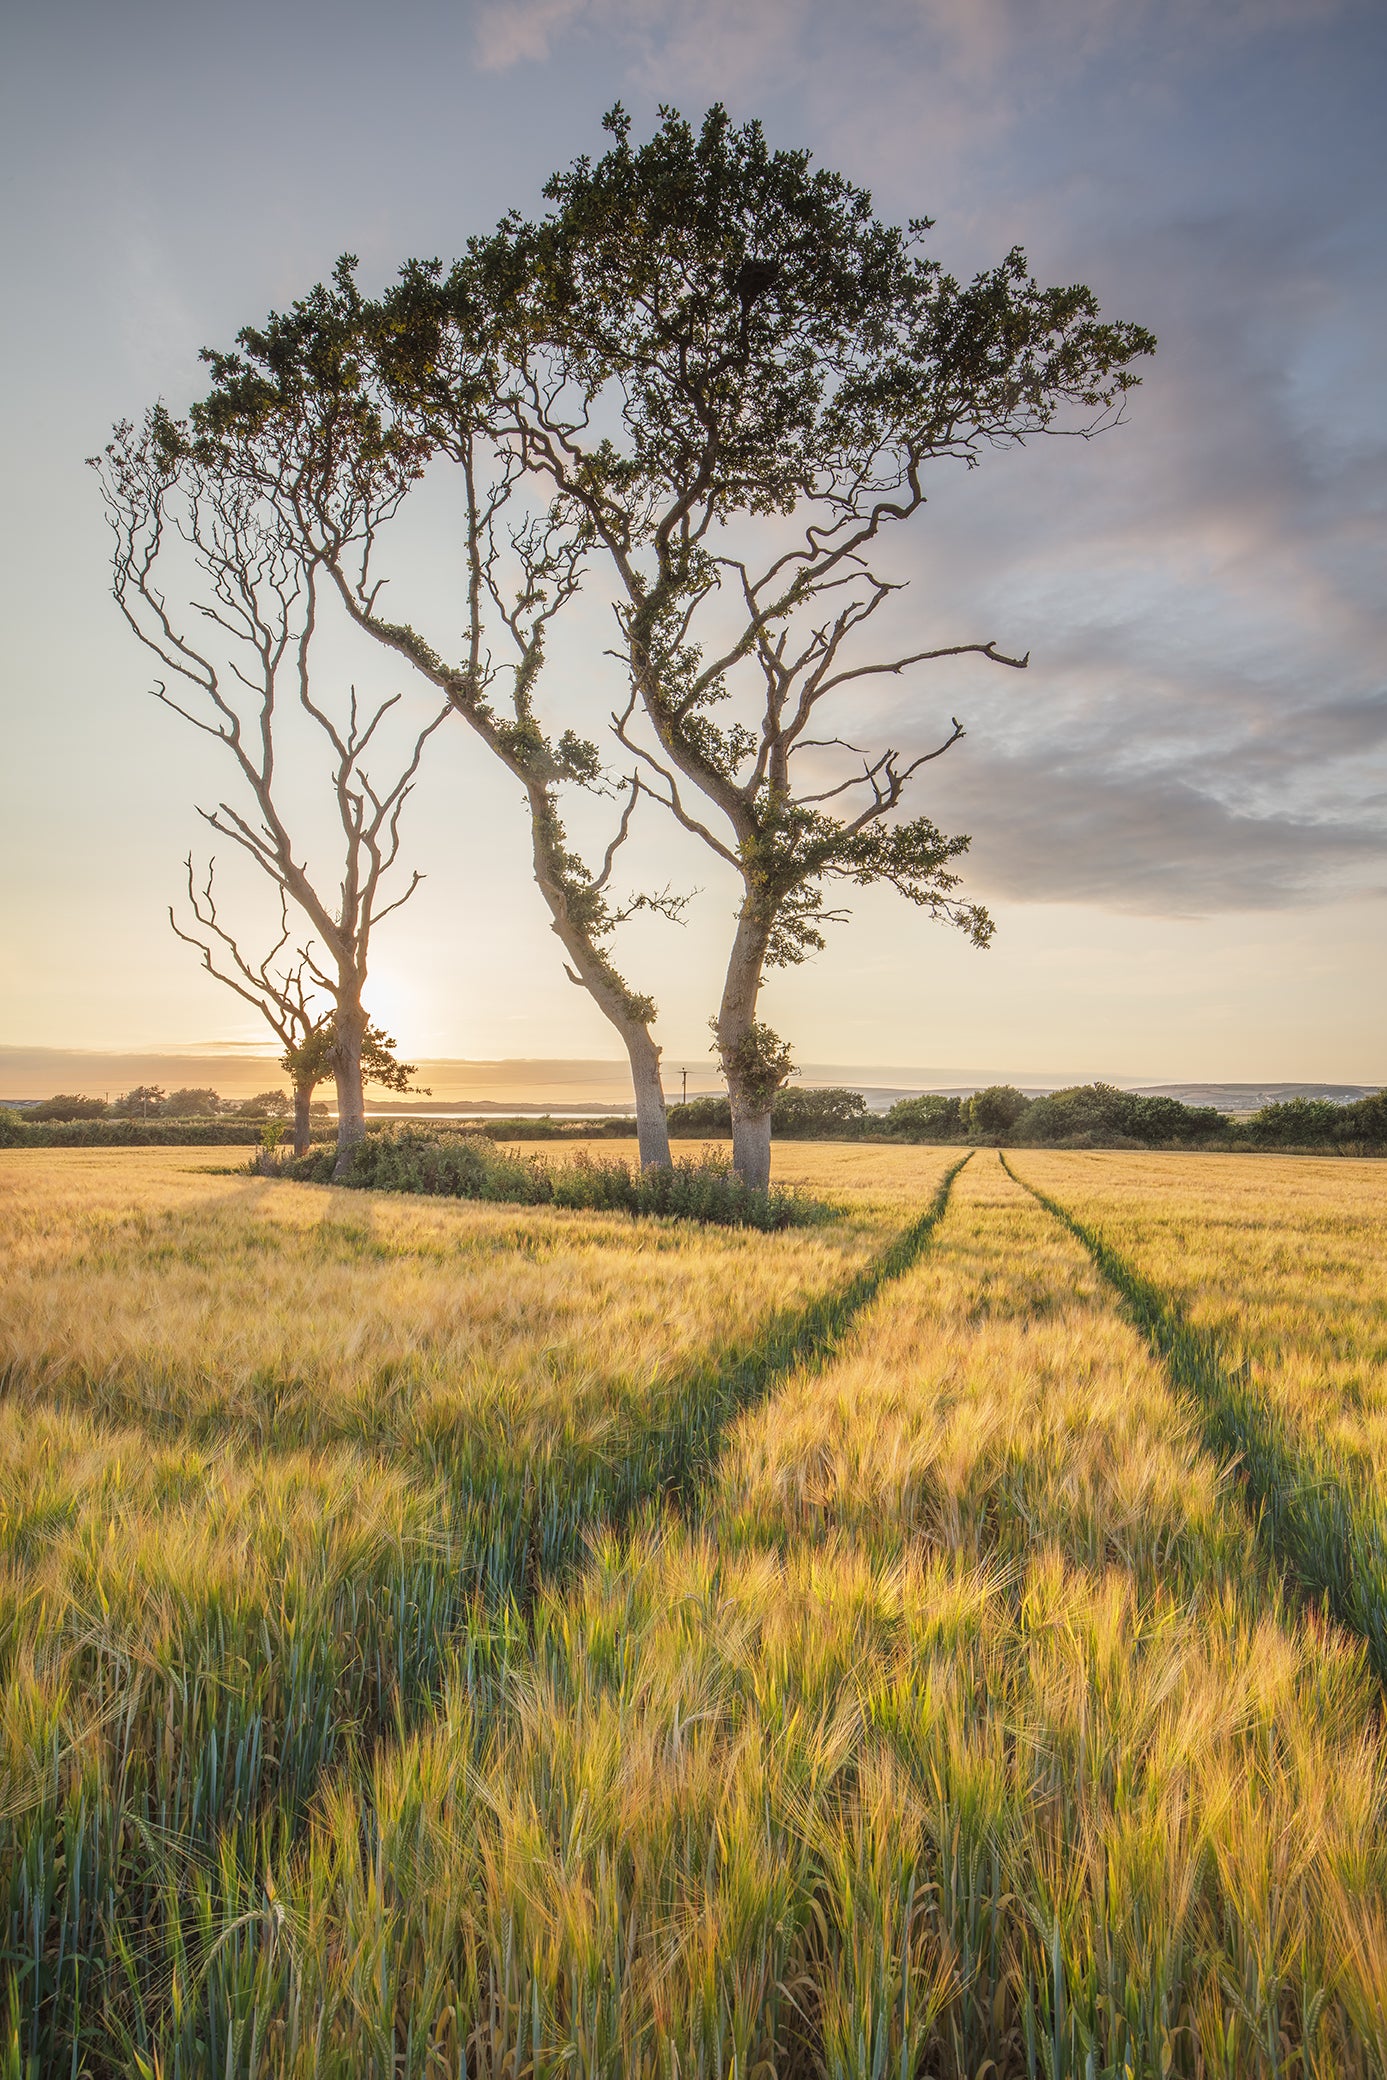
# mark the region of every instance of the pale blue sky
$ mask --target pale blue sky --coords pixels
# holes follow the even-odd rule
[[[979,957],[883,894],[868,895],[816,964],[771,984],[767,1012],[810,1060],[1023,1065],[1064,1075],[1382,1080],[1387,1022],[1387,675],[1384,169],[1387,9],[1211,0],[868,0],[848,10],[805,0],[519,0],[519,5],[91,4],[51,0],[9,9],[2,50],[4,455],[1,1042],[104,1047],[251,1038],[254,1025],[202,977],[163,919],[211,776],[196,747],[145,697],[150,675],[107,598],[103,523],[83,461],[116,418],[161,395],[178,408],[199,388],[197,350],[303,290],[349,248],[375,283],[410,253],[450,253],[509,204],[534,209],[543,177],[577,151],[601,149],[599,114],[618,95],[644,130],[662,99],[695,116],[715,97],[872,187],[883,215],[933,214],[941,257],[966,272],[1022,241],[1043,277],[1089,280],[1110,312],[1150,324],[1161,344],[1127,426],[1103,442],[1042,444],[943,489],[900,558],[913,626],[1033,650],[1027,678],[967,670],[883,697],[879,725],[908,742],[956,709],[970,735],[932,774],[922,808],[974,837],[970,882],[999,918],[995,949]],[[455,1056],[609,1055],[607,1028],[563,977],[524,865],[520,814],[458,731],[441,748],[416,804],[413,850],[430,879],[378,953],[376,1003],[412,1052]],[[731,898],[705,865],[653,828],[644,839],[646,868],[704,888],[685,933],[650,926],[631,940],[629,971],[659,998],[667,1053],[701,1059]],[[575,624],[567,669],[576,706],[607,703],[592,616]]]

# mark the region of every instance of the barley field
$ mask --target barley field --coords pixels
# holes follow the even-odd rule
[[[1387,1170],[1369,1163],[787,1144],[777,1168],[833,1205],[832,1220],[779,1233],[339,1192],[233,1175],[222,1151],[0,1153],[0,1655],[0,1899],[5,1910],[0,2072],[16,2075],[754,2076],[1387,2075],[1387,1762],[1375,1617]]]
[[[1215,1454],[1237,1459],[1270,1552],[1367,1642],[1378,1677],[1387,1682],[1387,1202],[1382,1165],[1321,1159],[1078,1155],[1054,1157],[1025,1150],[1009,1159],[1014,1171],[1072,1220],[1111,1267],[1200,1407],[1207,1441]]]

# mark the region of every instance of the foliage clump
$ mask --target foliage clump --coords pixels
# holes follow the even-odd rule
[[[860,1130],[868,1121],[866,1100],[860,1092],[832,1086],[816,1088],[783,1088],[777,1092],[772,1105],[772,1132],[784,1138],[815,1138]]]
[[[728,1136],[731,1131],[730,1101],[726,1095],[704,1094],[670,1106],[667,1115],[671,1137],[691,1137],[713,1135]]]
[[[25,1110],[25,1116],[34,1122],[67,1124],[75,1121],[106,1117],[108,1109],[105,1100],[80,1095],[60,1093]]]
[[[1247,1139],[1259,1147],[1296,1147],[1319,1146],[1344,1138],[1344,1129],[1361,1123],[1363,1101],[1356,1107],[1347,1107],[1325,1099],[1296,1098],[1268,1104],[1242,1124]],[[1382,1130],[1387,1127],[1387,1107],[1381,1107],[1381,1094],[1377,1094],[1381,1113],[1378,1136],[1367,1135],[1363,1138],[1382,1138]]]
[[[871,1123],[863,1094],[839,1086],[804,1088],[784,1087],[777,1089],[771,1102],[772,1134],[778,1138],[832,1138],[859,1133]],[[724,1095],[706,1094],[668,1108],[669,1129],[672,1136],[727,1135],[731,1130],[730,1100]]]
[[[958,1096],[940,1093],[926,1093],[918,1097],[899,1101],[888,1110],[885,1123],[892,1134],[911,1142],[946,1142],[962,1140],[964,1131],[963,1110],[964,1101]]]
[[[963,1114],[969,1138],[976,1141],[995,1141],[1004,1139],[1011,1135],[1030,1111],[1032,1101],[1021,1091],[1012,1085],[994,1085],[975,1092],[968,1100]]]
[[[1033,1101],[1024,1113],[1024,1140],[1041,1145],[1163,1146],[1204,1143],[1229,1131],[1229,1121],[1213,1108],[1188,1106],[1171,1097],[1123,1091],[1102,1082],[1054,1092]]]

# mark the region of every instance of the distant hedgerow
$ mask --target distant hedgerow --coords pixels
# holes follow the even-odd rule
[[[372,1134],[356,1146],[345,1184],[350,1187],[595,1211],[664,1216],[767,1231],[811,1224],[830,1216],[830,1209],[794,1188],[751,1189],[736,1177],[727,1158],[706,1150],[663,1167],[639,1171],[617,1156],[598,1159],[581,1149],[568,1162],[553,1167],[543,1158],[500,1149],[482,1134],[430,1133],[406,1126]],[[258,1157],[252,1168],[301,1181],[328,1182],[332,1177],[336,1151],[326,1147],[279,1164]]]

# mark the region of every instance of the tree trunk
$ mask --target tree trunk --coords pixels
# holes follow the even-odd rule
[[[640,1167],[670,1167],[671,1159],[665,1102],[660,1071],[660,1051],[646,1025],[630,1024],[621,1029],[628,1054],[635,1100]]]
[[[649,1031],[657,1013],[654,1003],[629,988],[603,949],[600,931],[594,931],[589,905],[601,884],[576,885],[556,802],[556,772],[548,749],[540,755],[520,748],[459,672],[449,670],[412,632],[381,621],[363,603],[337,563],[329,559],[328,568],[351,619],[388,648],[405,657],[448,697],[455,709],[525,788],[529,807],[535,881],[551,914],[551,927],[566,951],[570,981],[585,989],[622,1038],[631,1067],[641,1167],[671,1164],[664,1095],[659,1072],[660,1050]],[[575,915],[573,893],[582,896]]]
[[[727,1084],[731,1111],[734,1173],[748,1188],[768,1190],[770,1177],[771,1105],[774,1089],[746,1060],[748,1043],[753,1039],[769,931],[747,895],[740,913],[715,1029],[720,1060]]]
[[[294,1086],[294,1114],[293,1137],[294,1153],[297,1158],[308,1154],[311,1141],[311,1103],[314,1086],[313,1082],[301,1083],[296,1082]]]
[[[770,1181],[771,1155],[771,1114],[769,1109],[756,1113],[743,1113],[740,1117],[734,1100],[732,1118],[733,1164],[735,1173],[749,1189],[768,1190]]]
[[[571,981],[584,988],[620,1035],[630,1063],[637,1121],[640,1167],[671,1165],[665,1103],[659,1067],[661,1050],[649,1030],[656,1011],[653,1004],[630,990],[580,919],[575,918],[566,868],[563,834],[547,784],[527,774],[523,776],[530,807],[533,863],[536,883],[551,913],[551,926],[573,964],[565,967]]]
[[[338,1117],[336,1161],[332,1181],[342,1181],[348,1173],[354,1149],[365,1137],[364,1093],[362,1067],[362,1051],[367,1022],[367,1018],[361,1004],[358,990],[344,990],[338,997],[333,1055]]]

